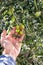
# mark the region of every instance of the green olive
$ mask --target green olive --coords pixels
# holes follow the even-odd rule
[[[16,29],[19,29],[19,25],[18,26],[17,24]]]
[[[20,31],[20,35],[24,34],[22,33],[24,32]]]
[[[22,23],[20,26],[21,31],[23,28],[24,30],[24,25]]]
[[[35,16],[38,17],[41,15],[41,11],[39,11],[35,13]]]
[[[20,30],[19,29],[17,30],[16,28],[16,32],[19,33]]]

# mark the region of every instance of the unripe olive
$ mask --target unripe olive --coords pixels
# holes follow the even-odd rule
[[[22,33],[24,32],[20,31],[20,35],[24,34]]]
[[[17,30],[16,28],[16,32],[19,33],[20,30],[19,29]]]
[[[19,25],[18,26],[17,24],[16,29],[19,29]]]
[[[22,23],[20,26],[21,31],[23,28],[24,30],[24,25]]]
[[[41,11],[39,11],[35,13],[35,16],[38,17],[41,15]]]

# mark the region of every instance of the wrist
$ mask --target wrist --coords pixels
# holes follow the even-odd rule
[[[14,59],[14,62],[16,60],[16,56],[14,52],[12,50],[9,55]]]

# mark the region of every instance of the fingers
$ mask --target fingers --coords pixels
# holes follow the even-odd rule
[[[15,34],[15,31],[16,29],[17,28],[13,27],[9,34],[10,35]]]
[[[7,35],[5,40],[9,40],[12,44],[13,43],[12,36],[11,35]]]
[[[15,40],[15,37],[12,37],[12,34],[14,34],[15,27],[11,30],[10,34],[6,35],[6,31],[5,29],[1,35],[1,42],[2,44],[4,40],[8,40],[13,44],[17,46],[16,44],[17,42],[19,46],[19,43],[21,43],[25,35],[24,33],[21,37],[22,38],[16,38]]]
[[[25,35],[24,33],[21,37],[22,38],[18,38],[14,39],[14,45],[17,50],[20,50],[22,45],[22,43],[21,43]]]
[[[20,39],[19,37],[19,42],[22,42],[24,38],[25,34],[24,33],[21,37]]]
[[[2,44],[6,36],[6,30],[4,30],[1,35],[1,44]]]
[[[6,35],[7,33],[6,30],[4,30],[1,35],[1,40],[0,40],[2,47],[3,45],[4,40],[8,40],[12,42],[12,35],[8,35],[10,34]],[[12,32],[13,32],[13,31],[12,30]]]
[[[6,30],[4,30],[1,35],[1,37],[5,37],[6,35]]]
[[[15,38],[17,39],[13,38],[13,35],[14,34],[16,34],[15,30],[16,32],[16,28],[14,27],[7,36],[7,38],[11,39],[12,37],[13,39],[12,40],[12,41],[15,40],[19,42],[23,42],[22,41],[25,35],[24,34],[20,36],[22,37],[18,38]]]

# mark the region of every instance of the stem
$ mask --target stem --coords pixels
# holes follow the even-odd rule
[[[36,8],[36,10],[38,10],[37,5],[37,4],[36,0],[34,0],[34,4]]]

